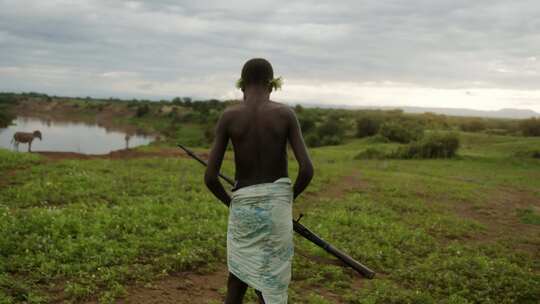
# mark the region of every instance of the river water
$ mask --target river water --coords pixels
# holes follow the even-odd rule
[[[15,148],[11,141],[15,132],[32,132],[38,129],[42,134],[42,140],[35,138],[32,143],[32,151],[50,151],[73,152],[88,154],[106,154],[112,151],[144,145],[148,144],[155,139],[151,136],[147,136],[139,134],[133,134],[126,138],[126,133],[108,130],[96,124],[65,122],[28,117],[17,117],[13,122],[12,126],[0,129],[0,148],[15,150]],[[18,149],[22,152],[28,150],[28,145],[21,143]]]

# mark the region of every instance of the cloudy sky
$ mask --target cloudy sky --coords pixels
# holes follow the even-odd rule
[[[36,91],[65,96],[77,96],[167,98],[178,96],[227,99],[241,97],[241,92],[233,87],[244,62],[253,57],[265,57],[273,63],[275,74],[284,78],[284,87],[273,98],[280,101],[370,106],[377,105],[396,106],[463,107],[488,110],[494,110],[507,107],[532,109],[540,112],[540,0],[421,0],[281,1],[190,1],[168,0],[144,1],[106,1],[0,0],[0,91]]]

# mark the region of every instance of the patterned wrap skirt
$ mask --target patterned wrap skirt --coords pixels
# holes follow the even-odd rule
[[[293,240],[292,209],[293,192],[290,178],[281,178],[272,183],[264,183],[241,188],[233,192],[229,216],[227,236],[227,258],[229,271],[249,286],[261,292],[266,304],[278,304],[287,303],[287,292],[291,277],[291,265],[294,252]]]

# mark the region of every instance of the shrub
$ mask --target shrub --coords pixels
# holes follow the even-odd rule
[[[322,145],[322,143],[320,137],[315,133],[311,133],[305,136],[305,138],[306,144],[310,147],[317,147]]]
[[[16,104],[16,99],[12,94],[8,94],[0,93],[0,128],[4,128],[10,125],[12,120],[16,117],[11,113],[9,109],[10,105]]]
[[[298,118],[301,129],[303,133],[307,133],[311,131],[315,128],[316,124],[316,118],[311,115],[299,115]]]
[[[335,137],[341,139],[339,140],[343,139],[344,133],[344,128],[340,120],[336,118],[332,117],[329,117],[318,127],[317,132],[318,134],[321,139],[325,137]]]
[[[380,149],[372,148],[366,148],[368,149],[362,151],[355,156],[354,159],[384,159],[388,156],[386,152]]]
[[[0,128],[4,128],[10,125],[12,120],[15,118],[12,114],[7,111],[7,109],[1,105],[0,106]]]
[[[315,147],[331,145],[337,145],[343,143],[344,139],[344,128],[340,120],[335,118],[329,117],[317,128],[313,132],[308,132],[305,138],[307,145],[311,147]]]
[[[356,120],[356,125],[357,129],[356,136],[360,138],[376,135],[380,128],[380,120],[377,119],[372,117],[365,116],[360,118]]]
[[[215,137],[215,124],[206,124],[204,131],[204,136],[208,143],[212,143],[214,141]]]
[[[540,136],[540,119],[536,118],[529,118],[531,119],[524,120],[521,122],[519,127],[522,132],[524,136]]]
[[[459,138],[457,134],[453,133],[433,133],[421,140],[399,148],[392,153],[392,157],[405,159],[418,158],[450,158],[455,156],[459,146]]]
[[[380,127],[379,134],[394,142],[404,143],[408,143],[420,139],[423,135],[423,129],[420,125],[410,122],[406,123],[390,122],[386,122]]]
[[[510,131],[506,129],[487,129],[483,132],[489,135],[499,135],[503,136],[505,135],[509,135]]]
[[[145,105],[139,106],[137,107],[136,116],[138,117],[142,117],[149,113],[150,112],[150,108],[146,103]]]
[[[474,119],[476,120],[471,120],[463,123],[460,125],[460,129],[466,132],[477,132],[482,131],[486,129],[486,125],[485,124],[482,120],[478,119]]]
[[[338,145],[342,143],[343,143],[343,137],[339,137],[339,136],[334,135],[332,136],[326,136],[321,139],[321,144],[322,146],[333,145]]]
[[[540,159],[540,150],[536,149],[530,149],[532,150],[527,150],[517,151],[514,155],[514,156],[519,157],[533,158]]]
[[[367,139],[367,142],[372,143],[389,143],[390,141],[389,139],[385,137],[380,134],[375,134],[377,135],[372,136]]]

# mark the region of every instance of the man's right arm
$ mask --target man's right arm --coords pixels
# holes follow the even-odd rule
[[[216,134],[213,146],[210,153],[204,179],[207,187],[216,197],[228,206],[230,205],[231,198],[221,183],[218,177],[222,163],[229,139],[229,136],[227,130],[228,117],[227,112],[224,112],[217,123]]]
[[[313,176],[314,172],[313,166],[311,161],[305,144],[303,138],[298,120],[293,110],[287,107],[289,122],[288,139],[293,151],[299,166],[298,176],[293,187],[294,198],[299,196],[309,184]]]

